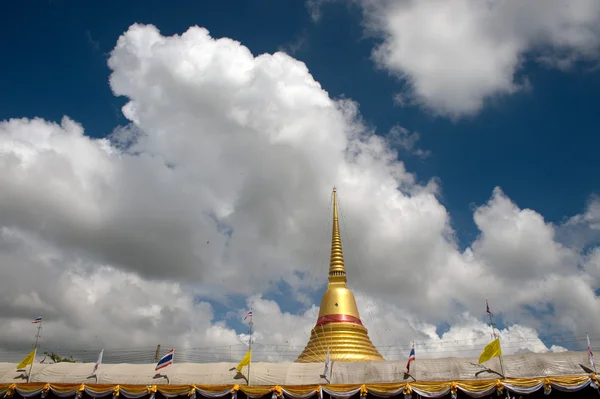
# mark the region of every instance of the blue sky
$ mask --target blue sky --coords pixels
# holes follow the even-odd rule
[[[358,4],[346,5],[338,1],[322,2],[320,20],[313,19],[305,2],[268,0],[207,2],[181,1],[172,6],[160,1],[105,2],[89,4],[51,0],[26,5],[13,2],[4,5],[1,41],[5,62],[0,63],[0,120],[40,117],[57,123],[66,114],[85,128],[85,134],[94,138],[107,137],[117,127],[131,123],[120,110],[129,100],[113,95],[109,82],[112,72],[106,63],[118,39],[133,23],[152,24],[165,36],[182,34],[194,25],[207,28],[213,38],[227,37],[240,42],[256,56],[281,50],[305,63],[311,75],[333,99],[349,98],[357,102],[365,124],[384,138],[396,125],[419,134],[418,148],[431,153],[423,158],[398,146],[398,157],[423,185],[434,177],[440,184],[438,199],[448,212],[460,252],[471,245],[481,233],[473,219],[474,210],[489,201],[495,187],[501,187],[505,195],[521,209],[530,208],[542,215],[545,221],[559,225],[572,216],[585,213],[587,203],[600,193],[600,161],[598,157],[600,122],[596,114],[600,106],[600,71],[594,59],[582,61],[563,69],[539,62],[537,46],[521,51],[514,82],[527,82],[527,87],[512,94],[491,95],[477,112],[454,118],[418,105],[400,105],[394,102],[394,95],[411,89],[406,82],[374,61],[372,50],[382,43],[382,37],[366,29],[363,11]],[[282,311],[296,311],[301,303],[294,299],[291,287],[278,280],[267,291],[266,298],[277,300]],[[233,307],[243,308],[248,292],[231,296]],[[232,308],[211,300],[216,312],[221,318]],[[245,328],[232,318],[229,324],[239,332]],[[439,332],[451,329],[447,321],[439,321]],[[317,301],[323,290],[323,286],[310,294]],[[522,311],[540,311],[523,304]]]
[[[600,72],[583,65],[565,73],[528,61],[518,74],[528,77],[532,87],[530,91],[495,99],[478,115],[457,121],[434,115],[417,107],[398,107],[392,100],[394,93],[402,89],[403,82],[374,67],[369,55],[376,39],[363,33],[359,8],[335,3],[323,5],[322,19],[315,24],[302,1],[281,2],[269,0],[251,2],[206,2],[182,1],[176,8],[157,1],[85,5],[59,1],[37,2],[32,7],[10,3],[3,26],[2,45],[7,59],[23,60],[18,63],[4,62],[0,67],[3,76],[2,91],[11,94],[0,97],[0,119],[37,116],[57,120],[66,114],[83,124],[88,134],[95,137],[107,136],[117,125],[126,123],[119,109],[126,101],[113,95],[108,84],[107,56],[122,33],[134,22],[153,24],[165,35],[180,34],[193,25],[206,27],[214,37],[231,37],[251,49],[255,55],[292,48],[294,57],[305,62],[314,77],[332,97],[348,97],[358,101],[364,119],[384,135],[397,123],[420,134],[419,147],[432,152],[426,160],[400,152],[401,160],[424,181],[437,176],[442,183],[442,202],[448,207],[462,243],[472,241],[477,233],[472,217],[472,208],[485,202],[494,186],[500,186],[520,207],[537,209],[549,222],[557,222],[582,211],[589,196],[600,191],[600,163],[597,159],[600,124],[596,114],[600,101]]]

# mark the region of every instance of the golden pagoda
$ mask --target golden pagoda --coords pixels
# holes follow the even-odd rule
[[[380,361],[384,360],[369,338],[367,329],[362,324],[353,293],[347,287],[347,281],[342,248],[338,218],[337,195],[335,187],[333,193],[333,221],[331,254],[327,289],[322,298],[318,320],[311,332],[311,336],[307,345],[296,361],[304,363],[311,362],[324,362],[328,352],[331,361]]]

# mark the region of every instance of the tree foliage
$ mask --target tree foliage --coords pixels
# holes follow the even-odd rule
[[[68,357],[63,357],[51,351],[50,352],[46,351],[45,350],[44,354],[56,363],[65,362],[73,363],[77,362],[72,356]]]

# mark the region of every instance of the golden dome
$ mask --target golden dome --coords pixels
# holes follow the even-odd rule
[[[318,320],[312,331],[308,344],[295,362],[324,362],[328,351],[332,361],[380,361],[384,360],[369,338],[367,329],[362,325],[353,293],[346,286],[347,281],[339,227],[336,189],[333,188],[333,217],[332,240],[328,287],[322,298]]]

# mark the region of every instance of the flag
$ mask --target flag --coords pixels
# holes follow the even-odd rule
[[[28,365],[33,364],[35,357],[37,348],[36,348],[25,357],[17,366],[17,370],[25,367]]]
[[[330,365],[330,355],[329,348],[327,351],[324,368],[323,375],[323,377],[327,378],[328,373]]]
[[[250,365],[252,350],[250,349],[243,358],[240,362],[236,368],[239,371],[237,372],[241,372],[243,367],[246,366]]]
[[[595,368],[595,364],[592,351],[590,341],[589,336],[586,332],[587,341],[588,345],[588,358],[591,365]]]
[[[35,318],[32,322],[32,324],[36,324],[41,323],[42,319],[42,317],[39,317]]]
[[[407,368],[407,372],[410,372],[410,365],[416,358],[415,359],[415,354],[414,343],[409,354],[409,356],[406,368]]]
[[[94,367],[92,374],[95,375],[97,370],[98,370],[99,366],[102,362],[103,356],[103,350],[104,352],[103,348],[100,353],[97,361]]]
[[[253,310],[249,310],[247,314],[244,318],[243,320],[247,320],[246,319],[253,316],[252,311]]]
[[[500,342],[499,338],[497,338],[494,340],[486,346],[480,356],[479,360],[479,364],[480,364],[489,360],[493,358],[493,357],[500,356],[502,355],[501,350]]]
[[[486,313],[491,316],[492,316],[492,312],[490,310],[488,301],[486,298]]]
[[[172,349],[166,353],[158,362],[155,368],[155,372],[170,365],[173,364],[174,358],[174,349]]]

